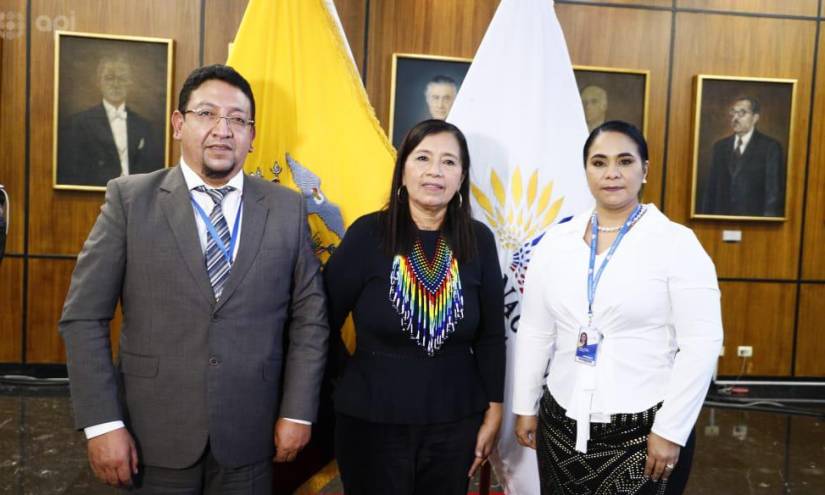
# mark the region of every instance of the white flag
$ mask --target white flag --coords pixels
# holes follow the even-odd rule
[[[511,495],[532,495],[540,493],[535,451],[517,445],[514,434],[514,417],[511,412],[513,350],[518,323],[524,278],[532,250],[549,226],[592,206],[593,200],[587,189],[581,149],[588,134],[584,115],[564,37],[554,11],[553,0],[503,0],[497,10],[457,96],[448,118],[464,132],[468,140],[472,162],[471,184],[475,215],[490,227],[496,236],[502,270],[505,277],[505,311],[507,330],[507,380],[505,390],[505,414],[494,464],[507,493]]]

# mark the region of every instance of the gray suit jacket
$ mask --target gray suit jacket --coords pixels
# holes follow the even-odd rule
[[[304,203],[299,195],[281,186],[252,177],[244,178],[242,229],[239,250],[220,302],[215,302],[204,264],[189,193],[179,166],[143,175],[122,177],[108,183],[105,203],[78,259],[59,325],[67,350],[72,397],[77,428],[123,419],[137,442],[142,463],[179,469],[195,463],[208,441],[219,464],[236,466],[257,462],[273,454],[273,426],[278,416],[315,421],[329,334],[319,264],[310,246]],[[112,364],[108,326],[119,300],[122,304],[123,322],[118,363]],[[289,332],[289,347],[284,356],[284,333]]]

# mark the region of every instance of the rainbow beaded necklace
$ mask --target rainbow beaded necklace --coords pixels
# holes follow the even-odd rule
[[[401,318],[401,329],[431,356],[439,349],[464,315],[463,293],[460,281],[458,263],[446,242],[439,236],[436,242],[436,249],[432,260],[427,258],[420,239],[416,240],[409,256],[396,255],[391,269],[389,298]]]

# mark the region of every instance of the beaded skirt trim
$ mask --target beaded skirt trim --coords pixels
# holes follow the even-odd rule
[[[417,240],[408,256],[396,255],[391,268],[389,298],[400,317],[402,330],[432,357],[454,330],[456,325],[464,317],[464,302],[457,261],[447,243],[440,236],[436,242],[436,250],[432,259],[428,259],[423,249],[421,241]]]
[[[647,448],[647,438],[660,404],[640,413],[612,415],[610,423],[591,423],[591,434],[586,454],[576,450],[576,421],[566,416],[565,411],[553,398],[546,389],[540,405],[537,446],[542,495],[548,494],[567,495],[662,495],[666,493],[667,481],[654,482],[643,477]]]

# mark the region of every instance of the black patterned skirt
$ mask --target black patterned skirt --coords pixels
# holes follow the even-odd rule
[[[566,416],[565,411],[553,398],[546,389],[540,403],[537,439],[537,449],[542,495],[672,495],[681,493],[686,482],[692,456],[693,438],[680,454],[680,460],[668,481],[655,482],[644,477],[644,468],[646,461],[647,439],[660,404],[640,413],[611,415],[611,423],[592,423],[586,454],[575,450],[576,421]]]

